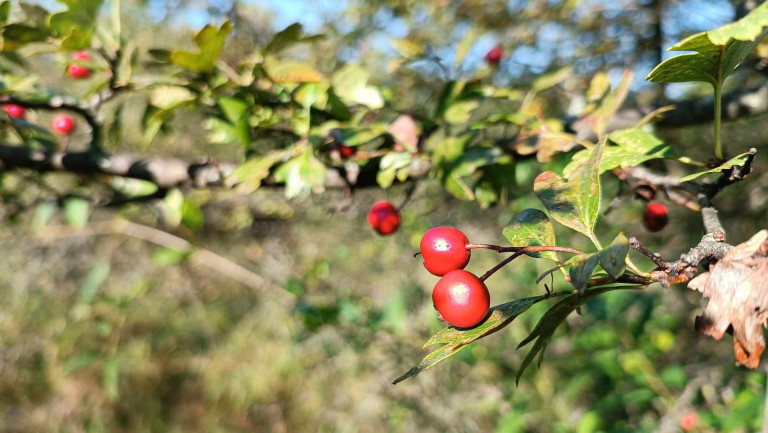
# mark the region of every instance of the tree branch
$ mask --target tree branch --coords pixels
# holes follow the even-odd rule
[[[151,158],[129,154],[109,154],[97,152],[64,152],[36,149],[29,147],[0,144],[0,168],[6,169],[15,168],[26,168],[41,172],[62,171],[90,175],[99,174],[112,175],[149,181],[161,188],[169,188],[189,183],[195,187],[225,186],[225,179],[234,172],[235,165],[213,161],[191,162],[173,158]]]

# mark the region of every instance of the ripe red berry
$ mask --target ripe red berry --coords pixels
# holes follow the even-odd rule
[[[372,206],[367,216],[369,224],[381,235],[388,235],[396,231],[400,224],[400,217],[396,208],[388,201],[379,201]]]
[[[500,46],[496,46],[487,52],[485,56],[486,62],[496,67],[500,62],[502,58],[503,54],[502,50]]]
[[[71,78],[88,78],[91,74],[91,70],[83,65],[73,64],[68,67],[67,71]],[[75,60],[87,61],[91,60],[91,56],[86,52],[82,51],[79,51],[73,54],[72,59]]]
[[[12,104],[4,104],[4,109],[10,117],[20,119],[24,118],[26,110],[24,107],[18,105]]]
[[[490,302],[490,294],[484,283],[471,273],[464,270],[459,269],[448,272],[435,285],[432,295],[433,304],[444,320],[456,327],[465,328],[475,326],[485,318],[489,310]]]
[[[346,145],[341,144],[337,146],[337,147],[342,158],[345,159],[349,158],[355,155],[357,151],[357,147],[346,146]]]
[[[658,203],[648,203],[643,219],[644,224],[647,230],[651,232],[657,232],[663,229],[666,225],[668,221],[667,211],[666,206]]]
[[[470,259],[471,253],[466,247],[469,242],[465,234],[455,228],[445,227],[438,227],[429,230],[423,236],[420,243],[420,249],[424,262],[425,268],[431,273],[438,276],[442,276],[453,270],[462,269],[466,266]]]
[[[680,426],[683,431],[689,431],[693,430],[696,426],[698,422],[698,416],[696,412],[688,412],[681,418],[680,422]]]
[[[71,132],[74,127],[74,121],[72,117],[65,115],[59,115],[54,118],[52,124],[52,129],[56,132],[62,134],[67,134]]]

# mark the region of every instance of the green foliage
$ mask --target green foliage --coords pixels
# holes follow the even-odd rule
[[[518,213],[510,224],[503,228],[502,233],[511,245],[516,246],[552,246],[556,244],[554,228],[545,213],[536,209],[526,209]],[[555,253],[549,251],[545,252],[528,253],[532,257],[544,257],[558,263],[558,259]]]

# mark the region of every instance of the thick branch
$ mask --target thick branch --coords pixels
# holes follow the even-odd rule
[[[41,172],[61,171],[91,175],[98,174],[113,175],[150,181],[162,188],[169,188],[185,184],[191,184],[196,187],[218,186],[223,185],[225,178],[234,172],[235,164],[219,163],[214,161],[192,162],[174,158],[150,158],[129,154],[111,154],[91,152],[60,152],[30,148],[30,147],[0,144],[0,168],[6,169],[15,168],[26,168]]]

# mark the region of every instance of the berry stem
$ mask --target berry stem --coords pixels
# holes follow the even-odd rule
[[[483,282],[497,271],[516,258],[524,254],[548,251],[569,253],[572,254],[583,254],[586,252],[568,247],[552,246],[538,246],[516,247],[503,247],[492,245],[482,245],[468,244],[467,249],[474,249],[469,247],[493,249],[499,252],[513,252],[513,254],[505,259],[485,273],[478,279]]]
[[[547,251],[558,252],[562,252],[572,254],[583,254],[586,252],[568,247],[552,246],[529,246],[521,247],[517,246],[507,247],[502,247],[497,245],[483,244],[466,244],[466,250],[479,249],[488,249],[493,250],[499,253],[503,253],[510,252],[515,253],[519,252],[526,253],[543,252]]]

